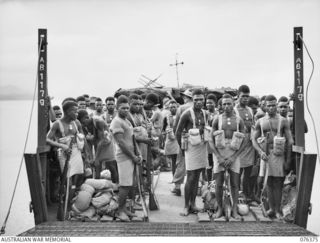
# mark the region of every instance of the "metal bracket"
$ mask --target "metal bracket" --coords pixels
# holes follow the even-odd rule
[[[33,205],[32,201],[30,201],[29,206],[29,212],[32,213],[34,208]]]
[[[309,203],[308,212],[309,215],[313,214],[312,213],[312,203]]]

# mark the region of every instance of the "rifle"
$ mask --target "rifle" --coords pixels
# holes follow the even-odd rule
[[[269,205],[267,193],[267,189],[268,171],[268,164],[267,164],[269,157],[265,162],[266,168],[264,177],[264,181],[263,188],[262,190],[260,199],[261,203],[261,208],[264,216],[267,217],[268,217],[267,212],[269,209]],[[266,153],[268,156],[269,144],[268,142],[269,138],[269,133],[267,133],[266,142]]]
[[[59,192],[59,202],[57,214],[57,219],[60,221],[64,221],[66,217],[66,210],[68,202],[68,196],[69,188],[68,190],[69,184],[69,178],[67,178],[67,174],[69,165],[69,162],[71,157],[71,153],[67,153],[66,155],[66,159],[62,175],[61,176],[61,180]],[[70,142],[69,147],[69,149],[72,149],[72,146],[74,142],[73,138]],[[65,185],[67,179],[67,191],[65,191]],[[65,196],[65,201],[64,199]]]
[[[152,145],[148,144],[147,151],[147,175],[148,181],[149,199],[149,209],[152,210],[158,210],[159,208],[159,204],[154,193],[153,181],[153,177],[151,177],[152,156],[151,146]],[[148,132],[148,137],[151,138],[151,132]]]
[[[231,194],[230,191],[230,176],[227,168],[225,169],[224,180],[224,184],[223,201],[223,207],[226,220],[228,222],[231,217],[232,204],[233,205]]]
[[[146,204],[145,199],[145,197],[142,192],[141,181],[140,175],[139,166],[138,164],[133,165],[135,166],[134,171],[135,169],[136,176],[138,187],[139,195],[141,199],[142,203],[142,207],[144,216],[144,221],[148,221],[148,213]],[[133,143],[134,147],[134,151],[135,155],[138,155],[137,143],[134,135],[132,135]]]

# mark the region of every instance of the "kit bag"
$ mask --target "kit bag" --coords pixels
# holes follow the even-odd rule
[[[214,132],[213,131],[213,136],[215,140],[215,144],[216,148],[220,149],[224,149],[225,147],[225,133],[223,129],[222,131],[222,115],[219,115],[218,120],[219,118],[218,123],[218,129],[220,130],[218,130]]]
[[[237,126],[237,131],[234,132],[233,135],[230,145],[230,148],[235,151],[239,150],[240,147],[245,137],[245,134],[244,134],[240,132],[239,131],[240,117],[237,116],[236,118]]]
[[[189,134],[188,133],[184,133],[183,131],[181,138],[181,149],[185,151],[189,150],[188,149]]]
[[[285,151],[285,147],[286,141],[285,137],[281,137],[280,131],[281,127],[282,117],[279,116],[279,123],[277,131],[277,135],[275,137],[274,135],[273,144],[273,154],[277,156],[281,156],[283,155]]]
[[[167,119],[167,133],[168,139],[173,140],[176,138],[174,134],[173,129],[170,124],[170,117],[168,114]]]
[[[106,130],[104,132],[104,141],[106,145],[110,144],[112,140],[112,136],[111,133]]]
[[[148,136],[147,129],[141,125],[142,126],[139,126],[137,125],[133,116],[130,112],[129,114],[133,123],[132,126],[133,124],[133,133],[136,138],[138,137],[141,138],[147,138]]]
[[[75,134],[76,140],[76,141],[78,149],[82,151],[84,147],[85,142],[85,138],[84,134],[80,133],[79,132],[75,121],[72,122],[72,123],[74,126],[76,130],[76,136]],[[65,137],[65,133],[63,125],[61,121],[62,120],[58,120],[59,126],[63,137]]]
[[[197,127],[196,129],[195,116],[194,109],[190,108],[191,117],[193,121],[193,128],[189,129],[188,133],[189,135],[189,141],[191,145],[195,146],[200,144],[201,142],[201,138],[200,131]]]

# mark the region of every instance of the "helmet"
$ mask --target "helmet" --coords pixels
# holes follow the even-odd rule
[[[238,213],[242,216],[244,216],[248,214],[249,212],[249,206],[246,204],[239,204],[237,205],[238,211]]]

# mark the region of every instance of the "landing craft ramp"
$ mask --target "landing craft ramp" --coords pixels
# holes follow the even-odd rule
[[[314,236],[316,235],[299,226],[282,222],[277,222],[266,219],[256,210],[251,211],[250,215],[242,218],[242,221],[234,221],[226,222],[222,219],[218,221],[210,221],[209,217],[205,217],[205,214],[200,215],[192,214],[186,217],[178,215],[182,211],[184,204],[184,196],[179,197],[174,195],[169,190],[174,186],[169,182],[173,179],[171,172],[161,172],[158,184],[155,192],[160,206],[160,210],[150,212],[149,222],[142,222],[136,221],[127,223],[111,221],[107,222],[95,221],[97,222],[53,221],[42,223],[31,229],[21,234],[20,236],[72,236],[76,237],[81,236],[154,236],[245,236]],[[197,205],[201,208],[203,204],[201,198],[197,196]]]

